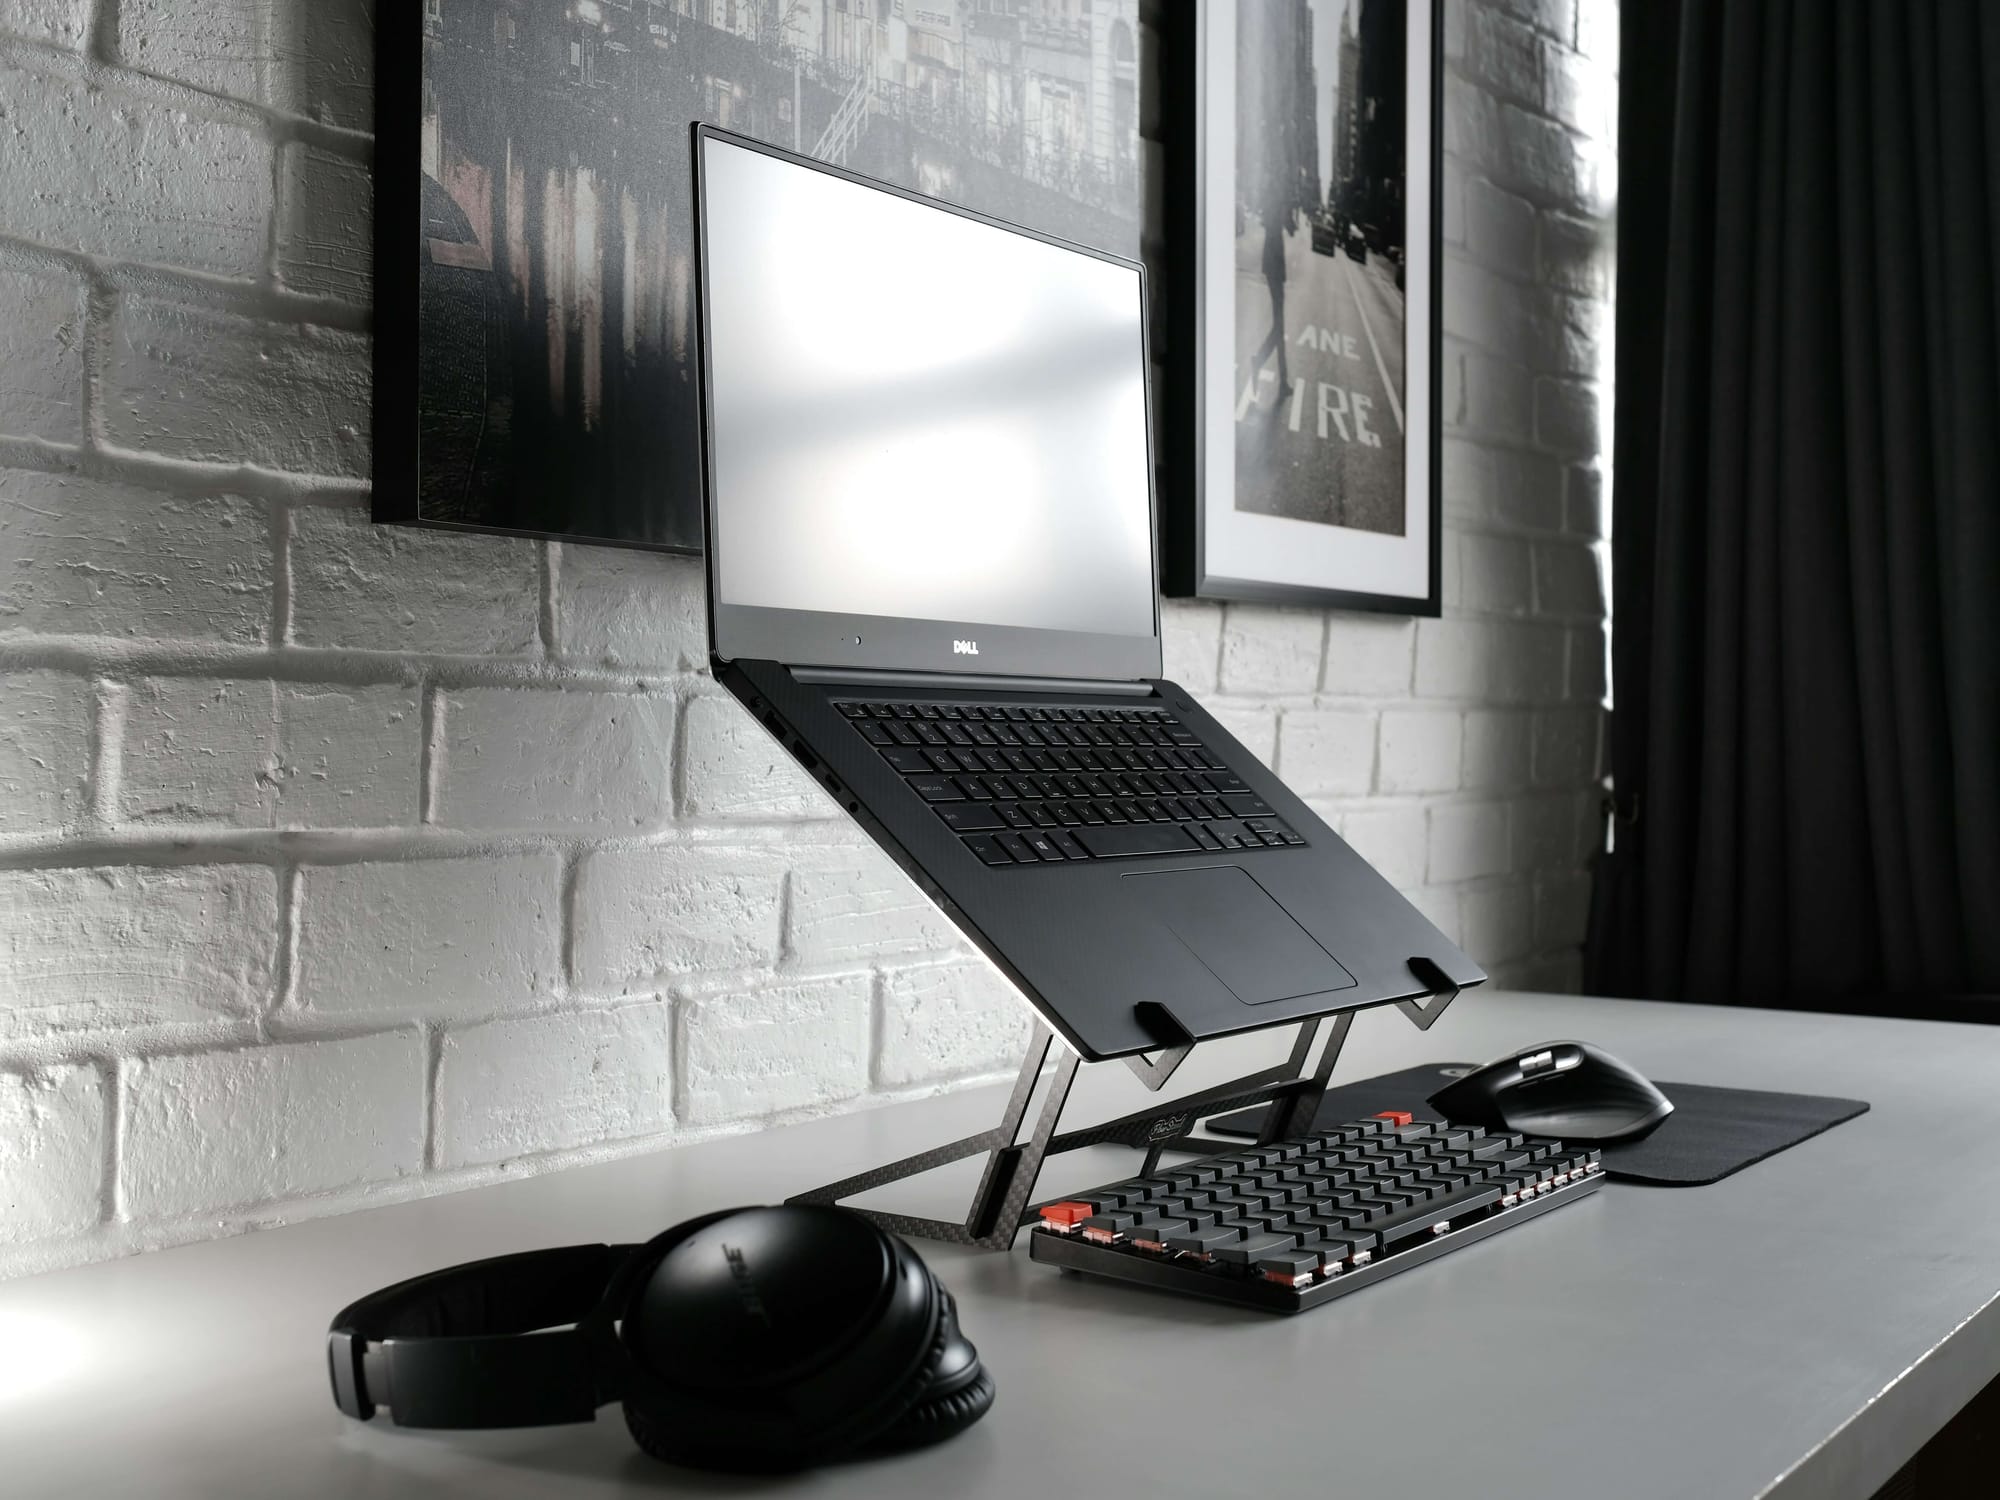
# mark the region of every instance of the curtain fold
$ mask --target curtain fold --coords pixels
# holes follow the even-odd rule
[[[1613,765],[1617,850],[1602,866],[1587,961],[1593,988],[1662,998],[1935,1012],[1938,1002],[2000,993],[2000,9],[1971,0],[1681,0],[1666,59],[1673,87],[1638,90],[1622,116],[1618,439],[1615,452]],[[1661,48],[1637,58],[1628,34],[1625,70],[1661,66]],[[1633,224],[1658,227],[1647,244],[1625,244]],[[1630,167],[1651,159],[1667,168],[1639,178]]]

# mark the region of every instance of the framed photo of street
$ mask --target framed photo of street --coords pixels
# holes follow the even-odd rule
[[[1167,9],[1163,53],[1168,249],[1160,457],[1163,587],[1170,594],[1437,615],[1440,611],[1439,427],[1440,423],[1441,0],[1227,0]]]

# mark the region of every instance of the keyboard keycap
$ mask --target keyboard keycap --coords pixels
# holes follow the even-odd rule
[[[966,833],[1000,829],[1006,826],[993,805],[988,803],[966,802],[942,805],[937,810],[944,823],[956,832]]]
[[[992,866],[1009,865],[1014,862],[1009,853],[991,837],[982,835],[964,840],[967,847],[986,864]]]
[[[1115,858],[1154,854],[1199,852],[1199,846],[1182,826],[1171,824],[1131,824],[1127,825],[1086,826],[1076,829],[1074,836],[1094,857]]]
[[[963,795],[959,788],[948,779],[940,776],[920,776],[909,778],[908,785],[929,803],[963,800]]]

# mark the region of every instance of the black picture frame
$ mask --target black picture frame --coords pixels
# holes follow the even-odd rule
[[[1234,246],[1206,244],[1222,192],[1234,203],[1235,155],[1216,167],[1219,142],[1234,146],[1235,112],[1224,122],[1211,106],[1218,91],[1212,69],[1236,66],[1234,52],[1217,46],[1217,32],[1241,14],[1235,0],[1162,8],[1162,46],[1165,254],[1159,447],[1162,586],[1168,596],[1331,607],[1432,617],[1442,613],[1441,429],[1442,425],[1443,0],[1347,0],[1353,8],[1397,3],[1405,20],[1405,183],[1418,124],[1423,122],[1426,223],[1422,277],[1408,304],[1427,312],[1419,334],[1405,318],[1405,375],[1402,390],[1422,397],[1420,432],[1403,438],[1404,549],[1396,573],[1413,581],[1402,589],[1358,585],[1352,578],[1322,581],[1264,576],[1219,557],[1210,528],[1217,515],[1235,512],[1233,481],[1217,483],[1220,419],[1213,387],[1220,367],[1236,386],[1234,348],[1210,353],[1217,314],[1205,292],[1213,270],[1208,254],[1234,255]],[[1351,536],[1360,548],[1375,544],[1337,524],[1287,529],[1332,551]],[[1305,7],[1307,0],[1242,0],[1265,18]],[[1233,467],[1236,416],[1229,417]],[[1413,349],[1423,369],[1410,370]],[[1226,97],[1234,100],[1233,72]]]
[[[967,4],[906,9],[899,0],[858,0],[814,9],[772,0],[422,0],[386,16],[376,32],[375,295],[372,516],[377,522],[699,555],[702,527],[692,349],[690,124],[702,121],[1037,231],[1134,258],[1141,248],[1144,163],[1139,134],[1140,0],[1112,0],[1049,16]],[[588,293],[569,288],[558,332],[557,278],[596,276]],[[573,320],[584,297],[597,324],[580,347]],[[594,231],[576,231],[586,200],[596,215]],[[579,423],[578,400],[598,405]]]

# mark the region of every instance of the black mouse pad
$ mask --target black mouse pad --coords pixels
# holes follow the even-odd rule
[[[1646,1138],[1601,1147],[1605,1173],[1616,1179],[1658,1185],[1685,1186],[1709,1184],[1868,1111],[1868,1103],[1849,1099],[1661,1082],[1657,1085],[1675,1105],[1675,1112]],[[1407,1110],[1420,1121],[1441,1119],[1425,1100],[1473,1065],[1448,1063],[1422,1066],[1329,1088],[1314,1119],[1315,1127],[1326,1128],[1388,1110]],[[1214,1119],[1207,1130],[1220,1135],[1255,1137],[1266,1107],[1260,1106]]]

